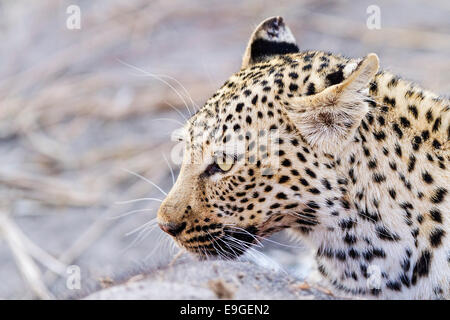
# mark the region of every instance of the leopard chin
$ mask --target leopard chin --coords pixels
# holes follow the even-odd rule
[[[252,247],[259,243],[258,236],[258,229],[253,226],[247,228],[229,227],[224,227],[219,234],[214,236],[210,233],[200,235],[194,238],[195,242],[191,240],[186,242],[177,241],[179,245],[202,260],[206,260],[210,258],[216,258],[230,260],[236,260]]]

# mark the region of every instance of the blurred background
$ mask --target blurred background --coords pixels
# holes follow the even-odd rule
[[[0,298],[64,298],[74,293],[66,287],[68,265],[80,266],[82,287],[108,285],[113,278],[140,268],[151,268],[169,263],[177,252],[170,240],[157,228],[145,224],[155,217],[159,200],[128,201],[143,198],[164,199],[180,169],[169,159],[174,143],[170,142],[170,133],[182,124],[193,110],[201,106],[228,77],[239,69],[242,55],[252,30],[266,17],[282,15],[296,37],[301,49],[320,49],[359,58],[372,51],[379,55],[382,67],[443,95],[450,91],[450,4],[449,0],[369,1],[332,1],[320,0],[288,1],[113,0],[79,1],[73,0],[11,1],[5,0],[0,3]],[[285,246],[266,241],[261,256],[253,254],[249,258],[261,263],[277,264],[299,277],[307,275],[312,266],[308,253],[281,234],[273,239]],[[370,4],[380,7],[381,29],[371,31],[366,24]],[[80,9],[80,29],[68,29],[67,20],[74,11],[66,12],[72,4]],[[159,189],[138,175],[151,180]]]

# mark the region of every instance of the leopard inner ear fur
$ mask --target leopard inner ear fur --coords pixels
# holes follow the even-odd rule
[[[450,153],[450,101],[388,72],[378,69],[378,57],[374,54],[354,59],[323,51],[300,51],[291,32],[279,16],[262,22],[252,34],[243,58],[241,69],[229,78],[175,136],[184,140],[183,162],[177,180],[158,210],[158,223],[181,247],[200,257],[237,258],[261,238],[286,229],[314,250],[319,272],[333,289],[341,293],[372,298],[416,299],[450,298]],[[234,157],[233,165],[221,170],[215,163],[215,155],[221,152]]]
[[[366,88],[378,70],[379,62],[377,55],[371,53],[360,62],[355,70],[345,79],[336,84],[329,86],[320,93],[312,95],[293,98],[289,105],[286,108],[293,121],[309,144],[324,152],[332,154],[338,154],[340,149],[353,137],[355,132],[360,125],[363,118],[369,110],[369,99],[368,95],[361,92]]]

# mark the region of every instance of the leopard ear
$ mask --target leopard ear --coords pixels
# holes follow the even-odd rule
[[[368,106],[366,89],[378,70],[379,62],[377,55],[372,53],[363,59],[358,65],[348,76],[345,80],[338,84],[333,85],[314,95],[298,97],[293,99],[291,103],[287,108],[288,113],[302,135],[312,146],[315,146],[326,152],[332,153],[343,147],[346,141],[352,138],[361,121],[368,111]]]
[[[265,20],[255,29],[248,43],[243,59],[241,68],[245,68],[254,63],[263,61],[263,60],[272,56],[277,55],[300,52],[293,35],[289,28],[285,25],[282,17],[273,17]]]

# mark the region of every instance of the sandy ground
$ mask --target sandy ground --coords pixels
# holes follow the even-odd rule
[[[81,268],[82,286],[89,287],[98,280],[125,274],[134,269],[168,265],[177,251],[166,236],[156,228],[141,229],[127,236],[132,231],[155,217],[158,201],[143,201],[121,204],[117,202],[141,198],[163,198],[164,194],[149,183],[126,171],[136,172],[151,180],[167,192],[172,184],[171,166],[175,177],[179,169],[169,160],[174,144],[169,141],[170,134],[234,72],[239,69],[242,54],[253,28],[267,16],[283,15],[303,49],[321,49],[359,58],[372,51],[379,55],[382,67],[442,94],[450,92],[450,3],[446,0],[376,1],[381,11],[381,30],[369,30],[366,25],[368,7],[373,1],[215,1],[147,1],[141,0],[117,1],[0,1],[0,147],[0,298],[64,297],[73,294],[66,287],[66,265],[76,264]],[[311,269],[311,262],[303,249],[284,247],[266,241],[265,257],[245,257],[262,265],[280,265],[296,278],[303,278]],[[76,3],[81,9],[81,30],[66,29],[66,7]],[[141,208],[145,210],[116,219],[111,218]],[[288,238],[278,237],[277,241],[288,244]]]

